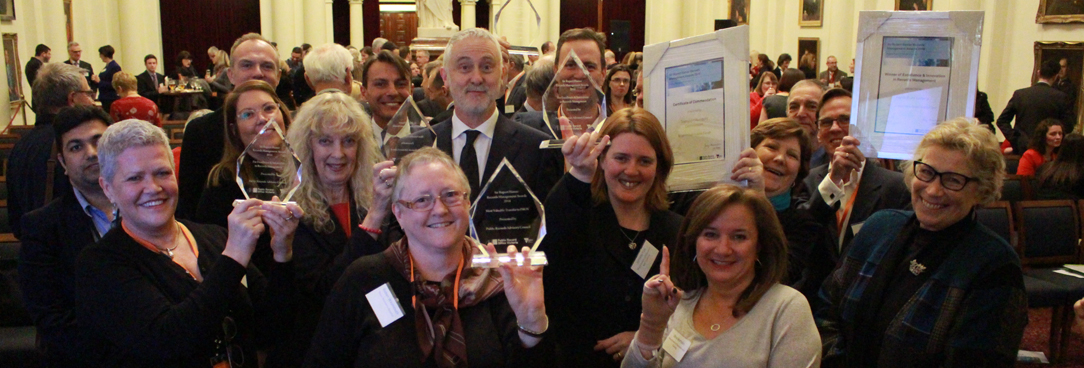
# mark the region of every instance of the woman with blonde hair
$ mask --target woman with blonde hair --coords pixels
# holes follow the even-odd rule
[[[137,119],[149,122],[157,126],[161,126],[158,107],[154,102],[138,94],[137,81],[135,77],[129,73],[121,71],[114,74],[112,84],[120,98],[111,105],[109,112],[114,121],[120,121],[130,119]]]

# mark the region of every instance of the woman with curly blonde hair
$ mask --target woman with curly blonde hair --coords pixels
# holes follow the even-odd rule
[[[392,188],[384,181],[395,176],[391,161],[379,162],[384,159],[373,140],[370,118],[361,109],[359,104],[346,93],[319,93],[301,107],[285,137],[301,162],[300,184],[292,199],[306,211],[294,239],[294,264],[297,284],[300,291],[296,316],[292,330],[280,346],[273,350],[272,358],[288,360],[291,366],[299,366],[317,326],[325,298],[344,271],[356,258],[383,251],[391,235],[387,223]],[[297,175],[297,168],[287,164],[286,174]]]

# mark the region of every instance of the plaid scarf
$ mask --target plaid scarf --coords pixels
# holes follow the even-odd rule
[[[407,237],[391,245],[384,253],[392,267],[408,280],[415,279],[411,284],[414,302],[417,338],[422,351],[421,361],[426,361],[432,353],[439,368],[467,367],[467,354],[462,322],[458,313],[454,299],[457,273],[460,274],[458,307],[471,307],[503,291],[503,281],[498,273],[486,268],[471,268],[470,261],[474,248],[470,239],[465,237],[462,248],[464,260],[462,268],[457,272],[449,273],[438,283],[412,277],[418,272],[411,269],[412,260],[408,248]]]

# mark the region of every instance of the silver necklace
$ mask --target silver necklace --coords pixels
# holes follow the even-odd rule
[[[644,230],[638,231],[637,231],[635,235],[632,237],[628,237],[623,228],[619,226],[619,229],[624,237],[629,240],[629,242],[628,246],[630,250],[635,250],[637,247],[637,243],[636,245],[635,239],[639,237],[640,233]]]
[[[171,248],[165,249],[160,249],[159,252],[165,255],[171,259],[171,261],[174,257],[173,249],[174,250],[180,245],[178,244],[179,245],[175,245]]]

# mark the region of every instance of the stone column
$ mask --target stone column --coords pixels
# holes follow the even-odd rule
[[[363,19],[363,0],[350,0],[349,4],[350,10],[350,43],[361,50],[365,45]]]
[[[334,0],[325,0],[324,15],[324,23],[325,39],[325,43],[330,43],[334,42],[334,25],[333,4]]]
[[[495,34],[501,31],[497,30],[495,21],[497,12],[500,10],[502,5],[503,5],[504,1],[500,0],[490,0],[489,23],[489,30]]]
[[[464,30],[472,28],[476,28],[476,7],[477,0],[459,0],[461,4],[461,20],[460,29]]]

